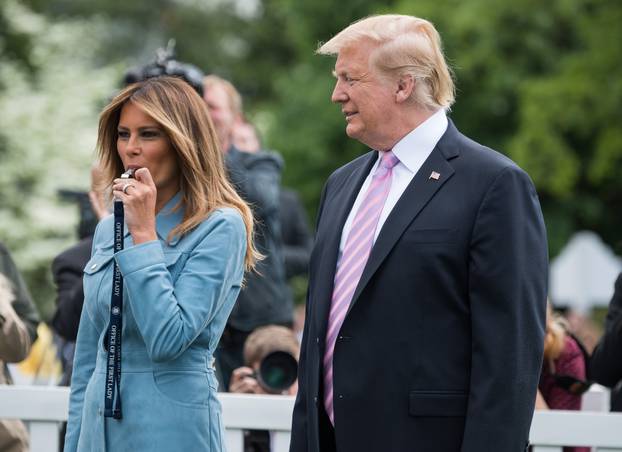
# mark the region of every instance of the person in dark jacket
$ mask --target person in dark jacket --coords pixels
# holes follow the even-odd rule
[[[279,211],[280,176],[283,163],[277,153],[262,151],[254,153],[242,152],[232,144],[232,129],[241,114],[241,97],[233,85],[220,77],[210,75],[204,78],[204,99],[220,141],[221,148],[225,153],[225,164],[231,181],[238,192],[251,207],[257,222],[256,247],[265,258],[257,264],[256,271],[245,275],[246,284],[239,295],[220,342],[216,355],[216,364],[224,389],[228,389],[230,375],[234,369],[244,365],[243,346],[248,335],[258,327],[270,324],[291,326],[293,322],[293,301],[286,283]]]
[[[307,273],[309,261],[313,240],[305,210],[296,191],[285,187],[281,187],[279,198],[279,211],[286,278],[289,279],[295,276],[303,275]],[[234,126],[232,136],[233,145],[238,149],[244,152],[255,153],[261,151],[262,145],[259,135],[254,125],[245,119],[241,119]]]
[[[614,389],[612,393],[611,406],[612,411],[622,411],[622,295],[622,273],[620,273],[615,283],[614,293],[610,302],[605,325],[605,331],[599,342],[592,353],[589,363],[588,377],[595,382]]]
[[[52,263],[52,271],[57,290],[57,309],[52,320],[52,325],[55,331],[66,341],[75,342],[77,334],[84,297],[82,282],[83,270],[90,257],[93,239],[92,235],[81,240],[55,257]]]
[[[283,188],[280,194],[280,213],[283,243],[285,270],[287,279],[307,273],[309,261],[313,240],[311,232],[309,227],[306,213],[298,195],[294,190]]]

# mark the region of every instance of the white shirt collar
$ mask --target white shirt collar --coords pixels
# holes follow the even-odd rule
[[[446,130],[448,125],[448,120],[444,109],[442,107],[425,121],[402,138],[393,148],[393,152],[404,165],[412,172],[417,172],[421,164],[420,156],[425,155],[425,159],[431,153]]]

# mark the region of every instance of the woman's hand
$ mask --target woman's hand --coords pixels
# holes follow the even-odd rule
[[[125,222],[133,238],[134,244],[138,244],[157,239],[156,228],[156,214],[155,210],[157,194],[157,190],[151,175],[147,168],[140,168],[134,172],[134,179],[126,179],[118,178],[114,180],[113,187],[113,195],[123,202],[124,208]]]

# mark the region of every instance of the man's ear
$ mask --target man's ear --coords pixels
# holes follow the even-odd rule
[[[411,96],[415,87],[415,81],[413,75],[405,74],[401,75],[397,82],[395,94],[395,98],[397,103],[402,103],[408,100]]]

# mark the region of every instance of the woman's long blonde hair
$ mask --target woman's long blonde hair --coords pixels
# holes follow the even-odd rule
[[[253,236],[253,217],[250,208],[237,193],[228,180],[224,166],[224,159],[216,138],[216,133],[203,100],[190,85],[179,78],[164,76],[149,79],[130,85],[117,94],[100,115],[97,151],[102,169],[110,183],[125,171],[117,150],[117,128],[123,106],[130,102],[152,118],[162,127],[169,139],[176,156],[180,171],[180,188],[185,209],[183,221],[172,230],[168,239],[175,235],[182,236],[195,227],[217,208],[230,207],[240,211],[246,227],[247,245],[245,260],[245,269],[251,271],[260,256],[254,245]]]

